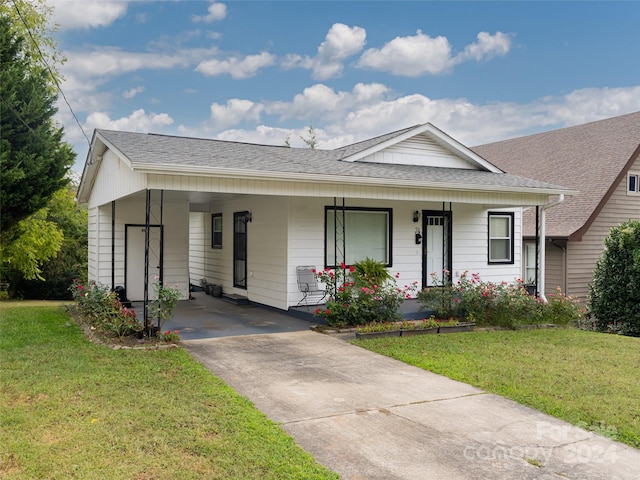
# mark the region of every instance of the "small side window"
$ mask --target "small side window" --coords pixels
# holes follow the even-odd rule
[[[222,248],[222,213],[215,213],[217,214],[212,214],[211,227],[212,232],[212,236],[211,247],[214,248],[218,248],[218,249]]]
[[[627,187],[628,185],[627,192],[628,195],[640,195],[640,174],[636,173],[629,173],[628,178]]]

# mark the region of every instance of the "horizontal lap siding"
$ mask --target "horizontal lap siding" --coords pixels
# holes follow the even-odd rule
[[[206,214],[201,212],[191,212],[189,215],[189,270],[190,282],[196,285],[200,285],[200,280],[205,278],[205,250],[208,244],[209,248],[211,243],[206,241],[204,224],[206,220]]]
[[[467,270],[471,273],[478,272],[483,280],[500,282],[504,280],[511,282],[521,276],[520,243],[520,212],[516,210],[515,221],[515,263],[506,265],[488,265],[487,216],[488,208],[481,206],[459,205],[453,204],[453,271],[459,274]],[[296,266],[305,265],[312,265],[318,268],[324,268],[324,206],[333,206],[333,197],[324,199],[292,199],[290,208],[289,253],[289,305],[296,305],[302,296],[298,289],[296,278]],[[422,278],[422,247],[415,244],[415,229],[422,227],[422,218],[417,224],[412,221],[413,211],[418,210],[442,210],[442,203],[389,202],[385,201],[351,200],[347,199],[346,207],[393,208],[393,264],[389,273],[401,275],[397,283],[401,286],[417,281],[420,285]]]
[[[631,219],[640,221],[640,196],[630,196],[626,194],[627,182],[626,176],[620,183],[611,197],[588,230],[583,236],[581,241],[575,241],[569,242],[567,272],[567,293],[585,300],[588,298],[588,290],[593,278],[593,271],[597,261],[603,251],[605,239],[613,227]],[[640,170],[640,160],[637,160],[631,170]]]
[[[203,234],[199,233],[197,227],[193,232],[204,237],[204,273],[202,278],[206,278],[208,282],[222,285],[224,293],[234,293],[247,296],[252,301],[283,309],[287,308],[286,302],[287,290],[286,282],[287,256],[287,216],[288,204],[285,198],[252,196],[236,200],[221,201],[210,205],[210,213],[205,214],[202,230]],[[233,287],[233,222],[234,212],[251,211],[253,220],[247,225],[247,290]],[[211,239],[210,217],[214,213],[223,213],[223,245],[221,249],[212,249],[210,245]],[[193,254],[190,261],[194,262]]]
[[[504,281],[512,282],[522,276],[521,257],[521,213],[520,209],[512,210],[502,210],[480,206],[460,205],[453,205],[453,221],[454,225],[453,236],[453,259],[452,272],[454,279],[458,278],[467,270],[469,274],[478,273],[483,281],[499,282]],[[515,211],[514,220],[514,233],[515,237],[514,250],[514,264],[488,264],[488,211]]]
[[[564,292],[566,292],[565,273],[565,254],[564,250],[547,241],[545,251],[546,258],[545,281],[545,295],[555,294],[558,286]]]

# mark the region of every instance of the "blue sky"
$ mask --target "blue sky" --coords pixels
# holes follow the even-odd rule
[[[62,88],[89,139],[95,128],[161,133],[281,145],[289,136],[292,146],[303,146],[300,137],[312,123],[321,148],[332,148],[428,121],[469,146],[577,124],[640,110],[640,2],[376,1],[335,2],[325,1],[218,1],[98,1],[46,0],[54,9],[59,47],[68,60],[61,70],[65,78]],[[89,146],[65,104],[59,103],[58,119],[65,127],[66,137],[79,155],[74,170],[81,171]]]

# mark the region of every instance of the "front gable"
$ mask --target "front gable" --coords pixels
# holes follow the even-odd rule
[[[422,166],[486,171],[496,173],[502,173],[502,171],[431,124],[424,124],[407,131],[400,135],[361,151],[342,159],[347,162],[355,162]]]

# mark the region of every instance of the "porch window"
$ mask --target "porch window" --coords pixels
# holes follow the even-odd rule
[[[342,222],[343,216],[343,208],[325,207],[325,266],[336,267],[342,260],[344,254],[344,261],[348,266],[355,262],[369,258],[382,262],[387,266],[391,266],[391,241],[392,209],[373,209],[350,207],[346,207],[344,211],[344,239]]]
[[[535,281],[536,267],[537,262],[536,253],[536,244],[528,242],[524,244],[525,250],[525,274],[524,276],[525,284],[532,285],[536,283]]]
[[[488,218],[489,220],[489,250],[488,254],[489,260],[489,264],[507,263],[514,264],[514,214],[511,212],[503,213],[489,212]]]
[[[212,236],[211,247],[213,248],[222,249],[222,213],[216,213],[212,215],[211,220],[211,224]]]
[[[632,173],[634,172],[630,173],[629,172],[627,186],[628,184],[627,193],[629,195],[640,195],[640,173]]]

